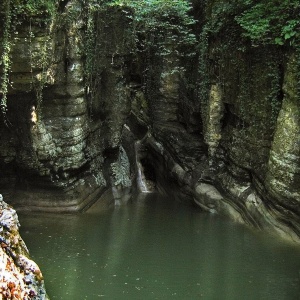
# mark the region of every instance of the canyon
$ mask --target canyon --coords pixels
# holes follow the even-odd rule
[[[274,45],[256,45],[242,37],[241,31],[230,16],[215,32],[207,28],[219,20],[213,9],[223,2],[215,0],[205,6],[195,1],[192,13],[197,22],[191,26],[190,34],[196,38],[192,45],[181,45],[168,27],[159,38],[155,35],[148,37],[153,46],[139,52],[144,36],[135,35],[131,9],[120,7],[109,7],[86,14],[84,5],[78,0],[63,1],[52,21],[41,25],[37,17],[26,20],[17,28],[11,52],[11,67],[7,97],[7,112],[1,116],[0,135],[0,190],[6,201],[18,210],[39,211],[59,213],[84,211],[111,189],[117,205],[124,204],[137,192],[157,190],[189,205],[195,205],[210,213],[224,215],[253,227],[266,230],[289,240],[300,243],[300,149],[299,54],[291,47],[286,50]]]

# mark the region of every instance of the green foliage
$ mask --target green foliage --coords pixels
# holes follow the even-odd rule
[[[55,12],[57,4],[60,1],[54,0],[16,0],[12,2],[17,14],[21,15],[24,17],[43,16],[47,15],[51,16]]]
[[[283,44],[293,45],[299,43],[300,35],[300,4],[299,0],[247,0],[247,7],[244,12],[236,17],[236,20],[240,26],[244,29],[244,36],[250,38],[253,42],[266,44],[270,44],[285,45]]]
[[[151,81],[155,75],[160,74],[162,65],[169,60],[173,62],[184,57],[195,56],[196,37],[193,31],[193,26],[196,22],[190,14],[191,4],[189,0],[94,0],[85,2],[85,22],[86,26],[85,43],[85,52],[86,56],[85,65],[86,87],[87,93],[92,100],[95,90],[97,94],[99,82],[101,77],[100,71],[107,58],[103,59],[105,50],[112,55],[111,62],[117,61],[122,64],[119,60],[119,55],[136,55],[143,63],[144,69],[142,72],[142,77],[144,91],[149,95],[150,91],[155,84]],[[175,63],[173,69],[168,70],[171,74],[183,71]],[[105,35],[108,34],[112,36],[107,38],[115,44],[107,46]],[[118,28],[123,24],[123,29]]]
[[[184,0],[125,0],[117,0],[109,2],[108,5],[115,6],[126,6],[132,8],[135,12],[135,19],[146,27],[154,29],[157,26],[163,26],[159,23],[164,20],[166,24],[170,25],[172,21],[176,20],[183,25],[189,25],[194,24],[194,20],[188,16],[188,13],[191,8],[189,2]]]
[[[300,2],[295,0],[288,1],[262,0],[235,0],[231,1],[221,0],[205,1],[201,30],[199,37],[199,53],[197,91],[201,109],[204,131],[206,130],[207,117],[209,116],[209,94],[211,86],[217,84],[222,88],[223,102],[233,106],[236,114],[242,118],[236,120],[235,126],[242,130],[250,124],[254,126],[265,120],[258,115],[259,111],[262,115],[267,110],[270,117],[268,125],[271,133],[274,128],[281,105],[282,93],[283,68],[285,61],[284,51],[288,49],[293,51],[299,49],[299,29],[300,13],[299,8]],[[264,104],[255,102],[257,86],[265,90],[265,99]],[[262,68],[260,78],[259,73],[258,68]],[[286,48],[279,47],[282,43]],[[248,116],[254,116],[251,120]]]
[[[134,13],[130,16],[133,20],[133,30],[138,36],[143,38],[143,42],[140,46],[144,49],[153,46],[155,42],[158,47],[158,55],[168,55],[170,50],[167,50],[164,44],[169,43],[176,43],[178,47],[182,46],[181,50],[185,53],[184,48],[194,45],[196,41],[195,35],[191,32],[191,25],[195,24],[195,20],[188,14],[191,9],[191,3],[187,0],[114,0],[106,2],[108,6],[113,6],[123,8],[128,8]]]
[[[222,30],[227,30],[226,34],[231,30],[241,30],[242,36],[251,39],[254,45],[262,44],[289,45],[295,45],[299,43],[300,37],[300,0],[235,0],[231,1],[219,0],[217,1],[207,1],[205,8],[208,17],[207,24],[211,33],[218,33]]]

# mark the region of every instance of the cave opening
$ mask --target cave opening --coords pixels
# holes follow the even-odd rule
[[[156,176],[154,167],[151,161],[148,157],[144,157],[146,158],[141,159],[141,162],[144,169],[144,173],[146,180],[149,180],[155,182],[156,180]]]

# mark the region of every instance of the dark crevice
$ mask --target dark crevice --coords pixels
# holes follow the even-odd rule
[[[59,1],[58,12],[62,12],[60,13],[64,12],[65,8],[69,1],[70,0],[61,0]]]
[[[156,176],[155,169],[150,159],[146,156],[145,158],[141,159],[141,163],[144,169],[144,173],[146,180],[148,180],[154,183],[155,181],[156,183]]]

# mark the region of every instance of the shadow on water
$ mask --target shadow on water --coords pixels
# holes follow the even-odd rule
[[[51,299],[75,300],[104,298],[109,299],[206,299],[211,300],[258,299],[287,300],[300,299],[300,247],[283,242],[265,234],[252,231],[245,227],[216,216],[203,213],[155,194],[142,195],[133,203],[115,208],[107,206],[104,210],[93,206],[86,214],[70,215],[20,214],[21,233],[33,257],[40,266],[45,276],[46,286]]]

